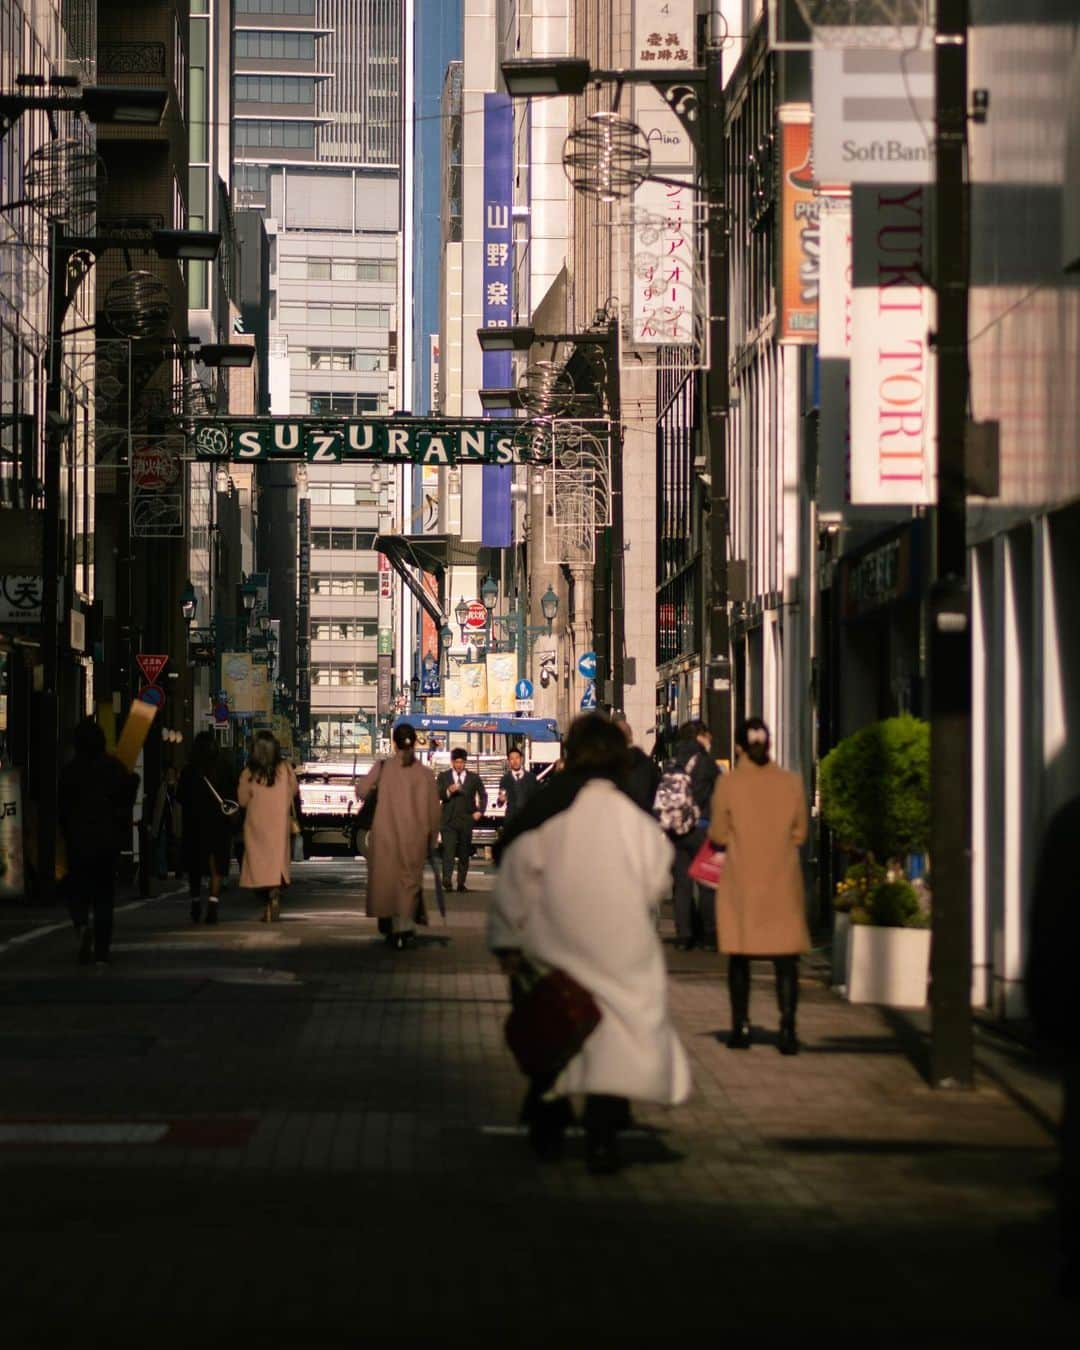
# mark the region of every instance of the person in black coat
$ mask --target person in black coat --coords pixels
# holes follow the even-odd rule
[[[719,770],[711,753],[712,733],[703,721],[693,720],[681,726],[672,759],[689,773],[693,798],[699,814],[698,826],[686,835],[670,837],[675,849],[673,869],[673,893],[676,927],[676,948],[689,950],[699,943],[707,950],[716,950],[715,891],[702,886],[700,904],[695,914],[694,885],[689,869],[706,836],[712,796]]]
[[[184,869],[188,876],[192,922],[199,922],[201,917],[201,885],[203,877],[209,877],[209,893],[206,915],[206,923],[216,923],[222,883],[229,871],[231,844],[235,824],[239,817],[232,819],[224,814],[219,798],[227,801],[235,799],[236,784],[227,762],[221,753],[213,732],[204,731],[195,736],[189,761],[181,773],[177,790],[182,820],[182,853]]]
[[[525,768],[521,750],[515,747],[507,753],[507,770],[499,781],[498,805],[505,806],[504,828],[524,807],[539,789],[539,785],[533,773]]]
[[[624,716],[616,715],[613,719],[623,732],[629,748],[625,779],[620,785],[626,794],[640,807],[651,815],[660,778],[660,770],[652,758],[640,747],[634,744],[632,728]]]
[[[1039,1037],[1063,1052],[1064,1110],[1061,1132],[1060,1206],[1062,1265],[1058,1288],[1063,1297],[1080,1300],[1080,1016],[1077,1011],[1076,955],[1080,942],[1080,876],[1076,861],[1076,847],[1080,832],[1080,795],[1067,802],[1053,817],[1045,835],[1036,870],[1031,911],[1025,991],[1030,1014]]]
[[[108,964],[113,923],[116,865],[126,839],[130,841],[132,812],[139,781],[138,775],[129,772],[118,759],[107,753],[104,732],[90,717],[80,722],[73,733],[74,756],[59,776],[59,821],[66,845],[68,869],[65,885],[71,916],[77,932],[79,962],[87,964],[93,955],[98,964]],[[88,922],[93,909],[93,930]]]
[[[466,769],[467,753],[463,748],[455,748],[451,754],[451,768],[439,775],[437,780],[442,808],[441,825],[443,884],[448,891],[452,885],[451,872],[455,858],[457,862],[457,892],[465,892],[474,824],[482,819],[487,806],[487,793],[480,776]]]

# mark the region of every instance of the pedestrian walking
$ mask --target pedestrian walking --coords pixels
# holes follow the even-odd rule
[[[787,1056],[799,1052],[796,1030],[799,955],[809,949],[804,886],[799,849],[808,836],[808,821],[805,791],[800,776],[780,768],[770,758],[771,735],[765,723],[755,716],[742,723],[735,738],[739,754],[734,772],[720,777],[714,791],[709,838],[726,849],[726,863],[715,898],[720,949],[727,955],[732,1027],[727,1043],[729,1049],[749,1049],[751,1042],[749,1011],[752,958],[773,959],[780,1018],[779,1050]]]
[[[229,764],[220,750],[214,732],[207,730],[195,735],[189,760],[180,775],[176,793],[181,813],[183,867],[188,876],[191,920],[196,923],[202,918],[201,889],[203,877],[209,878],[209,892],[205,917],[206,924],[217,924],[222,885],[229,872],[232,837],[239,817],[226,814],[221,804],[235,799],[235,785]]]
[[[244,851],[240,884],[257,892],[263,903],[262,921],[269,923],[279,921],[281,888],[291,883],[291,822],[299,785],[291,766],[282,760],[279,742],[269,730],[259,730],[253,737],[249,759],[238,783],[237,801],[245,813],[243,829]]]
[[[660,778],[660,770],[654,760],[640,747],[635,744],[632,727],[624,716],[616,715],[613,719],[624,735],[628,746],[628,762],[624,789],[629,797],[647,812],[652,811]]]
[[[422,900],[423,868],[433,849],[440,819],[439,792],[433,772],[415,757],[416,731],[409,723],[399,723],[393,730],[394,757],[377,762],[371,772],[356,783],[355,790],[367,809],[371,795],[376,793],[376,803],[367,838],[366,854],[368,863],[366,914],[378,918],[378,928],[390,945],[401,951],[414,943],[416,914]]]
[[[1063,1055],[1064,1105],[1060,1139],[1059,1201],[1061,1265],[1057,1291],[1068,1299],[1080,1299],[1080,1021],[1076,1009],[1075,969],[1080,940],[1080,883],[1076,860],[1077,840],[1080,836],[1080,795],[1067,802],[1053,817],[1045,835],[1036,868],[1031,910],[1029,951],[1026,974],[1026,994],[1029,1011],[1038,1036]]]
[[[487,806],[487,792],[479,775],[467,769],[467,750],[457,747],[451,753],[451,768],[438,776],[439,799],[442,804],[441,819],[443,884],[446,890],[451,889],[453,865],[456,859],[457,891],[465,892],[470,860],[474,825],[482,819]]]
[[[126,840],[130,841],[133,808],[139,781],[138,775],[128,772],[118,759],[107,753],[104,731],[89,717],[78,724],[72,735],[74,757],[61,771],[58,787],[59,822],[66,848],[68,869],[64,885],[78,940],[78,961],[87,965],[92,957],[100,966],[110,962],[117,862]]]
[[[690,1094],[689,1063],[668,1015],[666,962],[650,914],[669,887],[672,847],[657,824],[648,820],[620,788],[627,769],[627,748],[623,732],[601,713],[578,717],[566,740],[566,768],[558,783],[535,797],[514,822],[514,835],[502,850],[487,933],[488,943],[516,987],[527,970],[562,971],[591,995],[601,1011],[600,1021],[573,1058],[557,1073],[533,1076],[523,1110],[533,1148],[542,1159],[557,1158],[571,1113],[567,1097],[585,1093],[586,1166],[598,1174],[618,1170],[617,1133],[628,1123],[630,1098],[677,1105]]]
[[[693,719],[680,728],[671,758],[667,761],[661,782],[686,777],[691,810],[686,830],[669,829],[668,834],[675,849],[673,868],[673,898],[676,928],[676,949],[687,951],[700,944],[710,950],[716,950],[715,893],[704,887],[695,906],[694,882],[688,871],[706,836],[713,792],[720,771],[711,754],[712,733],[704,722]]]
[[[525,768],[521,750],[515,747],[509,750],[507,757],[507,769],[500,780],[498,792],[497,803],[500,807],[505,807],[504,829],[531,799],[539,789],[539,785],[534,774]]]
[[[156,794],[151,825],[151,831],[154,847],[155,873],[158,879],[165,880],[171,871],[178,873],[178,857],[182,826],[182,813],[177,796],[178,774],[174,766],[167,766]]]

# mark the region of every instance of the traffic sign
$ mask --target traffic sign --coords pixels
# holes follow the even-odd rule
[[[516,702],[516,711],[519,713],[530,713],[534,711],[535,704],[533,699],[518,699]]]
[[[590,710],[595,710],[597,707],[597,699],[596,684],[594,680],[590,680],[587,684],[582,698],[580,704],[580,709],[585,711]]]
[[[486,630],[488,620],[488,612],[482,601],[478,599],[468,603],[467,611],[463,625],[465,630],[474,632]]]
[[[534,687],[531,681],[524,679],[520,679],[515,686],[515,697],[518,702],[532,699],[534,694]]]
[[[215,725],[226,725],[229,720],[229,707],[227,702],[224,697],[219,697],[219,700],[214,704],[213,715]]]
[[[152,705],[160,709],[164,706],[165,700],[165,691],[158,685],[152,683],[142,687],[139,692],[138,698],[142,701]]]
[[[578,670],[581,676],[590,681],[594,681],[596,676],[597,668],[597,660],[595,652],[590,651],[585,653],[579,658],[578,665]],[[591,706],[595,706],[595,701]],[[582,707],[586,706],[583,702]]]
[[[151,654],[141,653],[136,655],[136,661],[146,680],[148,686],[154,686],[159,676],[167,664],[169,658],[167,654]]]

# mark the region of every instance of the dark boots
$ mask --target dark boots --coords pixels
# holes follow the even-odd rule
[[[732,1028],[727,1043],[728,1048],[735,1050],[749,1049],[750,1043],[749,1005],[751,976],[750,960],[747,956],[734,955],[729,958],[728,978],[730,995]]]
[[[798,996],[798,958],[794,956],[779,957],[774,960],[776,983],[777,999],[780,1017],[779,1049],[781,1054],[794,1055],[798,1053],[799,1045],[796,1034],[796,1016]]]

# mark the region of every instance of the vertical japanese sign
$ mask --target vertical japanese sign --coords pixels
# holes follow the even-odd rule
[[[388,600],[392,599],[392,573],[390,560],[386,555],[379,553],[378,558],[379,600]]]
[[[666,67],[687,68],[695,65],[695,0],[634,0],[633,7],[634,66],[662,69]]]
[[[483,273],[482,322],[483,327],[507,327],[511,323],[513,150],[513,106],[508,94],[484,94],[483,249]],[[513,470],[508,467],[483,467],[482,545],[495,548],[508,547],[512,544],[511,482]],[[485,388],[507,388],[511,379],[511,353],[484,353],[482,357],[482,379]]]
[[[7,899],[17,899],[22,897],[24,889],[23,811],[21,793],[21,778],[18,770],[6,769],[0,772],[0,897]]]
[[[694,339],[694,295],[697,257],[692,205],[694,193],[692,185],[688,179],[686,184],[646,182],[634,194],[632,318],[634,341],[637,345],[691,344]]]
[[[936,497],[935,366],[927,337],[935,322],[934,296],[925,279],[931,274],[929,188],[925,185],[855,185],[852,195],[854,269],[851,360],[851,501],[858,504],[929,505]]]
[[[307,497],[301,497],[298,503],[298,582],[297,615],[297,732],[303,751],[309,753],[311,697],[310,691],[310,501]]]
[[[849,499],[850,426],[849,409],[852,320],[852,233],[850,199],[846,197],[826,197],[821,200],[820,229],[821,245],[819,311],[819,466],[818,499],[819,509],[828,512],[840,512]]]
[[[811,153],[811,111],[808,105],[787,105],[779,109],[780,137],[780,235],[779,340],[785,342],[814,343],[817,339],[819,279],[819,204],[815,195]]]

